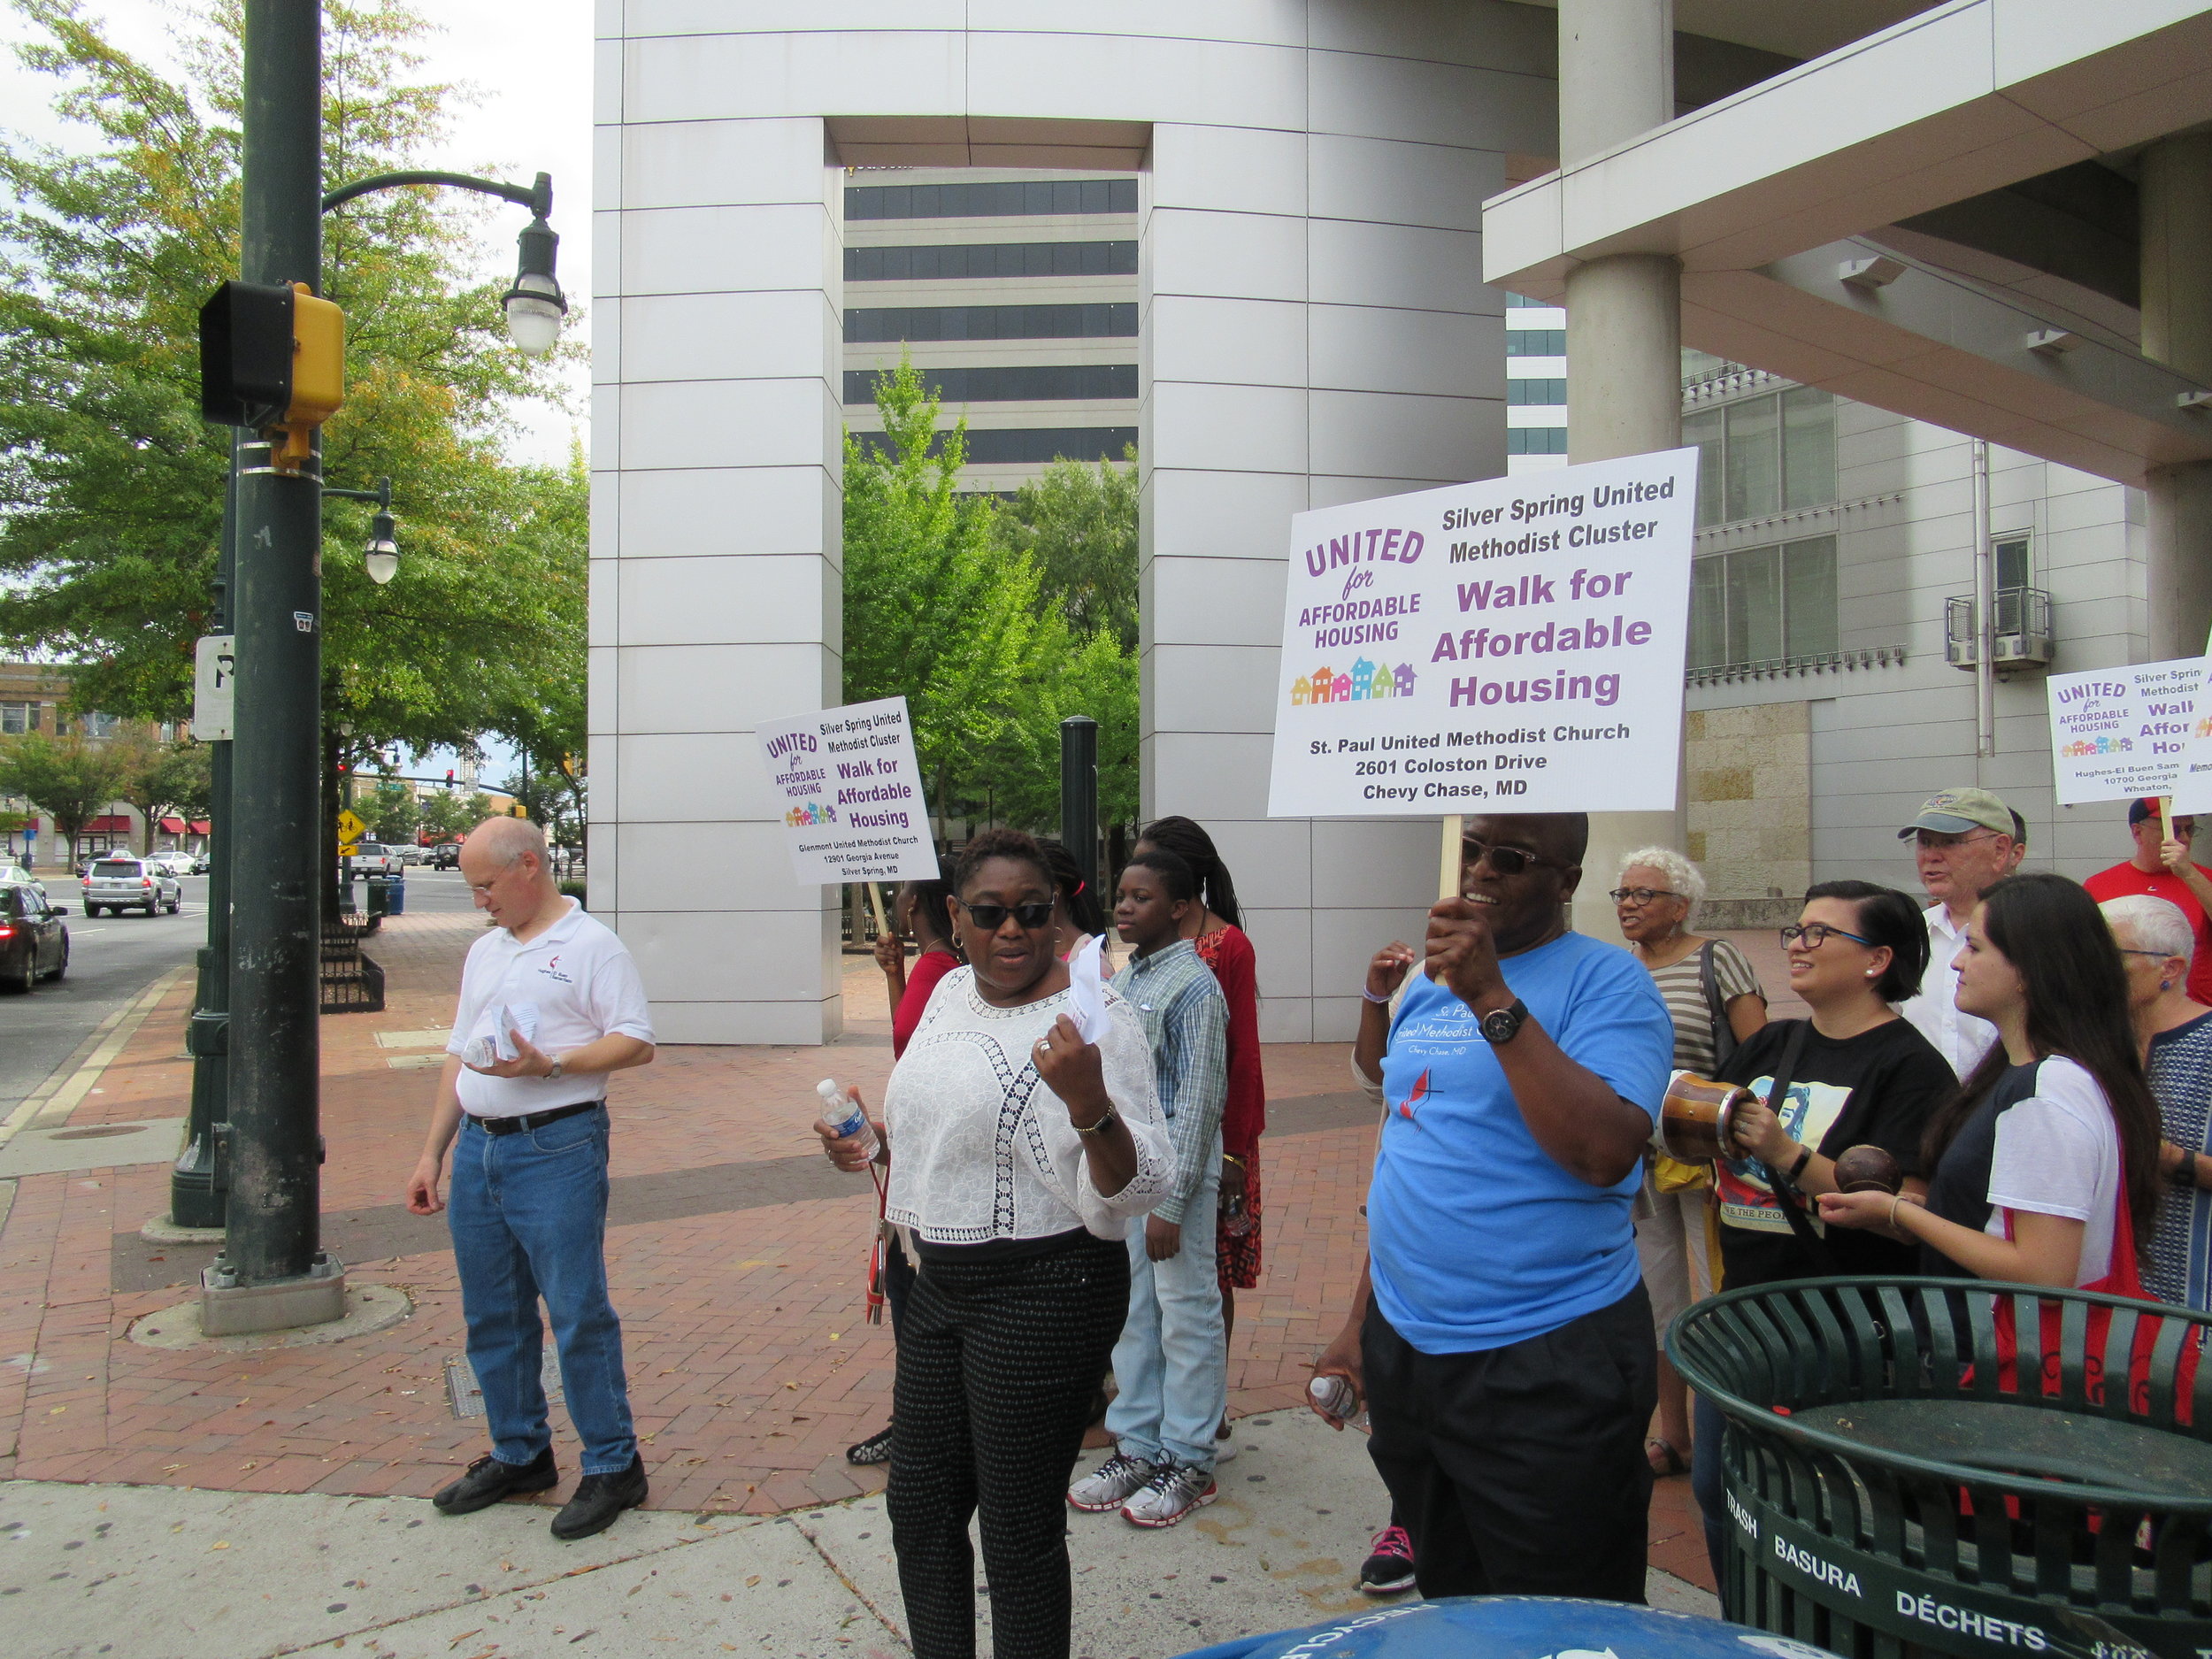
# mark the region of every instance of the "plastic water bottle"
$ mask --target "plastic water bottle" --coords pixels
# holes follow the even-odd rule
[[[878,1142],[873,1130],[860,1105],[847,1095],[834,1079],[824,1079],[815,1086],[822,1104],[822,1115],[841,1139],[859,1135],[868,1156],[872,1161],[878,1150]]]
[[[1357,1392],[1348,1379],[1333,1374],[1314,1376],[1309,1385],[1309,1395],[1315,1406],[1338,1421],[1348,1421],[1354,1417],[1358,1406]]]

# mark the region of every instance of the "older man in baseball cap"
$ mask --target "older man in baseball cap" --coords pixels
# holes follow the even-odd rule
[[[1900,1013],[1924,1034],[1962,1077],[1968,1073],[1997,1039],[1991,1023],[1960,1011],[1955,1005],[1956,975],[1951,965],[1962,943],[1965,926],[1983,892],[2016,868],[2025,847],[2023,822],[1994,793],[1976,787],[1942,790],[1927,799],[1913,819],[1899,831],[1900,839],[1915,841],[1918,877],[1933,902],[1924,914],[1931,937],[1932,960],[1919,993],[1899,1007]]]

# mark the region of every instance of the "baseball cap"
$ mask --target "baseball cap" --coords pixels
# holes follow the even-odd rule
[[[2010,810],[1993,791],[1971,787],[1940,791],[1927,799],[1914,819],[1898,832],[1900,839],[1909,839],[1922,830],[1947,834],[1963,833],[1977,828],[1985,828],[2011,837],[2015,833],[2015,821]]]
[[[2132,826],[2157,816],[2159,808],[2158,797],[2145,797],[2134,801],[2130,806],[2127,822]],[[2186,818],[2194,820],[2198,814],[2174,808],[2170,814],[2174,818]]]

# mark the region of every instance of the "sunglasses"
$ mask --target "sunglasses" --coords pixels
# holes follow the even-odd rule
[[[1832,935],[1839,935],[1873,948],[1873,942],[1863,936],[1840,928],[1821,924],[1792,924],[1778,929],[1780,943],[1786,949],[1801,939],[1807,949],[1817,949]]]
[[[1522,874],[1531,864],[1560,869],[1565,866],[1516,847],[1486,843],[1471,837],[1463,837],[1463,861],[1470,864],[1479,864],[1486,857],[1493,871],[1498,875],[1509,878]]]
[[[988,933],[994,933],[1002,926],[1010,913],[1024,931],[1037,931],[1048,926],[1052,919],[1054,906],[1052,901],[1032,901],[1010,906],[987,902],[972,903],[956,898],[952,901],[960,905],[978,927]]]

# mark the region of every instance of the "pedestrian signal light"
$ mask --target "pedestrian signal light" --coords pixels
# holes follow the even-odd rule
[[[311,452],[313,434],[344,402],[344,315],[340,307],[311,293],[304,284],[265,285],[225,282],[202,308],[200,320],[203,418],[219,424],[249,427],[285,439],[272,458],[281,470],[296,471]]]

